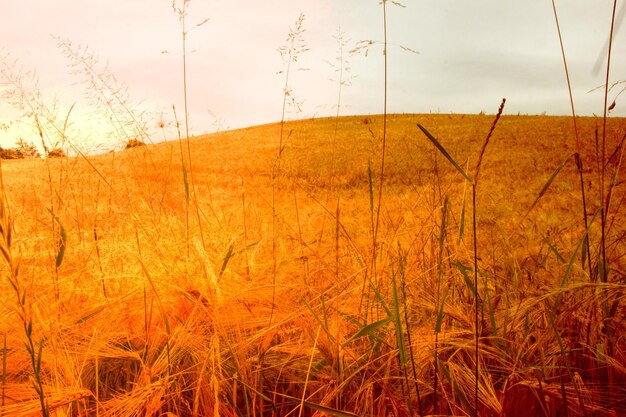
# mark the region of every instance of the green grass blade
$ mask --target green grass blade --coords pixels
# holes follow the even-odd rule
[[[538,195],[531,205],[527,212],[525,214],[520,222],[520,225],[524,221],[529,214],[534,208],[546,192],[554,180],[567,163],[576,153],[571,153],[573,154],[568,155],[566,159],[561,163],[551,175],[541,189]]]
[[[186,167],[183,163],[182,167],[183,173],[183,177],[185,193],[186,202],[189,203],[189,187],[187,171]]]
[[[472,268],[464,265],[459,261],[457,260],[455,263],[455,265],[459,271],[461,273],[465,283],[470,289],[473,295],[475,296],[476,292],[475,287],[473,282],[470,278],[468,274],[468,272],[472,270]]]
[[[57,255],[55,259],[55,263],[56,269],[60,267],[63,261],[66,245],[67,237],[66,232],[63,226],[59,223],[60,229],[59,245]]]
[[[559,307],[562,296],[562,292],[569,279],[575,262],[579,252],[582,248],[591,227],[594,223],[596,218],[601,211],[600,207],[595,213],[590,222],[587,228],[581,237],[576,247],[573,252],[563,277],[560,284],[560,291],[557,297],[554,308],[554,315],[557,312]]]
[[[466,203],[466,199],[465,188],[464,191],[462,201],[462,205],[460,217],[459,233],[457,241],[457,245],[461,243],[463,239],[465,228],[465,223]]]
[[[342,345],[345,346],[350,342],[356,339],[362,338],[362,337],[374,335],[375,332],[387,324],[392,320],[392,316],[390,316],[383,319],[369,324],[364,326],[355,334],[346,340]]]
[[[218,275],[220,277],[222,276],[229,262],[233,255],[234,255],[233,250],[234,249],[233,244],[231,244],[228,249],[227,253],[224,258],[223,262]]]
[[[442,210],[442,219],[439,238],[439,268],[441,274],[441,269],[443,261],[442,257],[444,249],[444,245],[446,236],[447,224],[448,200],[447,195],[444,199]]]
[[[497,322],[495,316],[495,312],[494,305],[492,302],[491,296],[489,290],[485,287],[485,298],[487,302],[488,313],[491,326],[491,334],[497,337],[497,329],[498,331]],[[499,346],[499,342],[496,338],[496,346],[500,347]]]
[[[561,264],[565,264],[567,262],[565,259],[554,245],[546,239],[544,239],[544,241],[547,245],[550,250],[554,253],[557,259]],[[583,250],[584,248],[584,241],[583,243]]]
[[[377,299],[389,317],[393,316],[391,311],[385,302],[384,299],[378,290],[373,283],[370,283],[371,287]]]
[[[47,209],[52,216],[55,222],[59,225],[60,229],[60,233],[58,243],[57,254],[55,260],[55,265],[57,269],[61,266],[64,257],[64,253],[66,248],[67,235],[65,230],[60,220],[52,211],[53,210]]]
[[[325,310],[324,309],[324,320],[320,319],[319,315],[315,312],[308,302],[307,300],[303,300],[306,308],[328,336],[330,340],[334,342],[335,338],[331,333],[328,327],[328,323],[327,323]],[[322,296],[322,300],[323,308],[326,309],[325,308],[323,302],[323,298]]]
[[[36,365],[34,370],[36,375],[39,375],[41,368],[41,363],[43,344],[43,340],[40,340],[38,345],[38,349],[36,357]]]
[[[562,338],[556,325],[555,319],[556,313],[556,309],[550,308],[548,300],[545,300],[546,308],[547,309],[549,322],[557,341],[564,364],[569,376],[570,380],[574,381],[574,371],[570,363],[569,354],[569,350],[565,346]],[[576,384],[572,384],[573,387],[580,405],[583,411],[583,415],[587,416],[586,408],[580,390]],[[562,390],[564,398],[563,399],[564,403],[567,403],[566,391]]]
[[[448,293],[448,289],[446,289],[442,297],[442,298],[441,302],[439,307],[438,305],[437,316],[436,326],[435,330],[438,334],[441,330],[442,323],[444,315],[444,309],[445,303]]]
[[[420,124],[417,125],[438,150],[445,156],[452,165],[456,168],[458,172],[462,174],[471,185],[474,185],[474,182],[468,175],[453,158],[441,143],[426,129]]]
[[[400,312],[400,304],[398,296],[397,286],[396,281],[396,275],[394,271],[392,271],[392,283],[393,311],[394,315],[393,315],[396,332],[396,337],[398,346],[399,354],[399,358],[402,366],[406,365],[406,352],[404,340],[404,336],[402,326],[402,322]]]
[[[373,180],[373,176],[371,164],[371,159],[368,162],[368,176],[369,194],[370,210],[371,222],[371,226],[372,240],[374,240],[375,231],[374,218],[374,197]],[[372,243],[375,245],[375,242]]]

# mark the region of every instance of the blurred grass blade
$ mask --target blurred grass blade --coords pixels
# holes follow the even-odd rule
[[[229,262],[229,261],[233,255],[233,250],[234,248],[232,242],[228,249],[227,253],[224,258],[222,265],[219,272],[218,277],[222,276]]]
[[[236,380],[249,390],[253,392],[271,405],[272,409],[276,412],[276,407],[272,399],[267,396],[250,385],[243,381],[240,377],[236,375],[235,378]],[[298,400],[299,401],[298,399],[294,397],[294,399]],[[275,393],[279,395],[281,394]]]
[[[495,308],[497,305],[497,301],[496,303],[492,302],[492,299],[489,291],[486,287],[485,292],[485,298],[487,302],[488,313],[491,326],[491,334],[496,337],[495,342],[496,346],[500,347],[500,343],[497,337],[498,328],[495,314]]]
[[[474,284],[470,278],[468,274],[468,272],[472,270],[472,268],[464,265],[459,261],[458,260],[454,263],[461,274],[466,284],[470,289],[473,295],[475,296],[476,292]]]
[[[544,241],[548,247],[555,255],[557,259],[561,264],[565,264],[567,262],[555,246],[550,242],[546,239],[544,239]],[[583,249],[584,247],[584,241],[583,243]]]
[[[308,401],[302,401],[301,399],[285,394],[278,392],[274,392],[274,394],[284,398],[293,400],[303,404],[307,407],[313,410],[317,411],[336,417],[358,417],[357,415],[352,413],[335,409],[328,407],[315,403]]]
[[[467,184],[468,183],[464,182],[463,192],[462,203],[460,218],[459,232],[457,242],[458,245],[462,242],[465,230],[465,222],[466,204],[466,200]],[[469,160],[467,164],[468,166],[469,164]]]
[[[67,235],[65,230],[60,220],[52,211],[53,210],[48,209],[48,211],[51,215],[56,223],[59,225],[60,229],[58,242],[57,253],[55,260],[55,267],[58,269],[61,265],[63,261],[65,249],[66,247]]]
[[[544,300],[545,302],[547,312],[548,320],[556,338],[562,358],[570,380],[574,381],[574,371],[571,365],[571,361],[569,358],[569,349],[567,349],[557,327],[555,318],[557,309],[550,308],[548,300]],[[579,388],[578,388],[577,384],[572,384],[580,406],[585,417],[588,416],[583,398]],[[566,405],[568,403],[567,398],[567,391],[562,388],[563,401]],[[559,293],[560,298],[561,293]]]
[[[564,167],[568,161],[576,154],[572,153],[572,154],[568,155],[566,159],[561,163],[551,175],[541,189],[538,195],[528,210],[522,218],[520,226],[526,218],[536,205],[546,192],[556,177]]]
[[[396,273],[392,270],[392,286],[393,308],[393,316],[396,329],[396,335],[399,352],[399,358],[402,366],[406,365],[406,352],[404,340],[404,336],[402,326],[402,322],[400,312],[400,304],[398,296],[397,286],[396,279]]]
[[[171,336],[170,324],[168,318],[157,291],[154,283],[145,265],[141,259],[139,261],[143,272],[148,281],[157,300],[158,307],[166,328],[166,332],[168,336]]]
[[[573,267],[579,252],[583,246],[584,242],[585,242],[591,227],[594,223],[596,218],[601,211],[601,208],[598,208],[591,219],[587,228],[579,240],[579,241],[570,258],[565,274],[564,274],[560,284],[560,290],[558,294],[557,299],[554,306],[554,315],[559,310],[560,304],[564,288],[569,280]],[[602,262],[597,263],[600,269]]]
[[[467,398],[463,390],[459,389],[458,385],[455,379],[454,380],[449,370],[442,361],[438,358],[436,358],[437,363],[437,367],[441,372],[444,377],[452,387],[456,395],[468,409],[471,407]]]
[[[189,191],[189,187],[187,171],[186,167],[183,163],[182,167],[183,173],[183,177],[185,193],[186,202],[189,203],[189,195],[190,197]]]
[[[426,129],[420,124],[417,125],[427,137],[435,146],[448,160],[457,170],[460,173],[464,176],[471,185],[474,185],[474,182],[468,175],[452,157],[440,142]]]
[[[378,300],[385,311],[388,317],[392,317],[392,313],[391,311],[385,302],[383,297],[382,296],[379,291],[373,283],[369,283],[377,299]]]
[[[324,316],[324,320],[320,319],[319,315],[315,312],[306,299],[303,301],[307,309],[311,314],[327,335],[331,341],[335,342],[335,338],[329,330],[326,318]],[[323,302],[323,297],[322,299],[322,304]]]
[[[375,235],[374,214],[375,211],[374,206],[374,198],[373,179],[373,175],[372,171],[371,160],[368,160],[368,175],[369,197],[370,209],[371,231],[374,248],[376,243],[375,241]]]
[[[75,324],[80,324],[85,322],[96,316],[104,311],[114,305],[119,304],[125,299],[132,295],[136,291],[131,291],[115,300],[108,302],[97,307],[92,310],[75,321]]]
[[[441,330],[442,323],[444,315],[444,309],[445,303],[448,293],[448,289],[446,289],[442,297],[442,298],[441,302],[439,307],[438,305],[437,317],[436,326],[435,330],[438,334]]]
[[[383,319],[369,324],[362,327],[360,331],[346,340],[342,345],[344,346],[353,340],[372,335],[380,328],[384,326],[389,323],[393,319],[390,316]]]

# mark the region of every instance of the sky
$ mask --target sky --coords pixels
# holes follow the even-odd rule
[[[288,89],[301,106],[287,106],[286,120],[336,115],[338,103],[340,115],[383,113],[384,84],[383,33],[383,6],[376,0],[235,0],[225,1],[193,0],[187,2],[187,97],[191,135],[279,121],[282,115],[287,70],[279,52],[300,14],[304,14],[302,39],[307,49],[289,69]],[[39,144],[34,119],[14,106],[20,97],[6,77],[19,78],[24,98],[34,94],[57,119],[56,128],[44,127],[49,146],[58,143],[58,129],[66,125],[66,139],[86,153],[114,148],[124,142],[108,121],[106,106],[96,104],[100,90],[84,82],[89,78],[66,57],[60,43],[70,42],[77,58],[91,57],[98,74],[114,90],[122,92],[126,108],[146,125],[153,141],[176,138],[173,105],[179,120],[184,119],[184,101],[181,26],[171,0],[0,0],[3,15],[0,27],[0,146],[11,147],[20,138]],[[572,115],[551,0],[502,1],[492,0],[401,0],[404,8],[387,1],[388,112],[395,113],[495,113],[503,97],[508,98],[504,114]],[[602,115],[604,96],[601,87],[606,76],[606,50],[613,1],[556,0],[577,115]],[[610,84],[626,79],[626,33],[618,29],[613,45]],[[343,81],[340,101],[338,80],[339,32],[344,40]],[[619,97],[611,116],[626,116],[626,95]],[[353,55],[346,52],[365,42],[370,46]],[[621,83],[610,94],[610,102],[619,94]],[[180,0],[174,6],[184,7]]]

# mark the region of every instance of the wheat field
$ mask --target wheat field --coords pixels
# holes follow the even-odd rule
[[[474,271],[471,190],[466,180],[416,126],[426,127],[466,172],[473,174],[494,115],[388,115],[385,171],[377,220],[382,115],[303,120],[285,123],[282,149],[278,141],[280,123],[191,138],[189,145],[174,141],[90,157],[2,161],[3,189],[0,300],[2,360],[1,416],[40,416],[43,408],[52,416],[347,416],[472,415],[477,393],[480,416],[614,416],[626,414],[625,305],[624,182],[620,169],[626,120],[614,118],[607,122],[605,167],[599,160],[601,120],[579,117],[580,157],[586,190],[586,228],[570,117],[502,116],[485,151],[476,192],[477,294],[473,282]],[[602,260],[601,174],[611,195],[605,222],[606,269]]]

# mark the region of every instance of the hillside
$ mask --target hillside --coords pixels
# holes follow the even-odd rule
[[[0,334],[5,338],[2,405],[5,415],[39,415],[41,408],[35,387],[40,383],[53,416],[192,416],[211,415],[238,416],[339,415],[472,414],[475,395],[475,341],[478,334],[480,414],[486,416],[556,415],[564,413],[606,415],[625,414],[626,352],[623,338],[626,314],[623,297],[626,286],[624,197],[621,144],[626,134],[626,119],[609,118],[602,161],[602,119],[578,118],[579,147],[569,117],[502,116],[486,148],[476,184],[477,255],[479,323],[475,325],[472,187],[416,125],[425,126],[472,178],[494,115],[389,115],[381,194],[382,116],[359,116],[286,122],[281,143],[279,123],[146,146],[87,158],[1,161],[5,202],[0,285]],[[602,266],[602,192],[611,197],[604,226],[607,269]],[[580,152],[586,200],[586,215],[583,209],[575,152]],[[40,372],[33,372],[33,359],[41,359]]]

